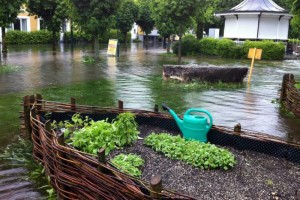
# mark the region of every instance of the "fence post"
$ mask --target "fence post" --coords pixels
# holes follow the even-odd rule
[[[154,198],[161,198],[162,186],[162,182],[161,175],[155,175],[155,176],[151,178],[150,183],[150,196]]]
[[[154,108],[154,112],[158,112],[159,110],[159,108],[157,104],[155,104]]]
[[[57,170],[61,172],[64,172],[63,166],[64,160],[62,159],[60,159],[63,158],[66,158],[66,156],[63,152],[59,151],[57,151],[57,155],[60,156],[56,159],[58,163],[57,162],[57,166],[58,168],[54,170]],[[67,199],[64,196],[64,192],[65,194],[67,187],[66,189],[66,184],[65,186],[63,182],[62,184],[60,180],[58,183],[58,184],[61,190],[62,190],[62,194],[58,193],[58,195],[59,199],[63,199],[61,200]],[[65,143],[64,136],[63,132],[59,132],[58,134],[57,132],[57,141],[59,145],[64,146],[65,146]],[[57,172],[55,173],[60,173],[58,172]],[[61,157],[62,158],[60,158],[59,157]]]
[[[71,111],[76,112],[76,99],[72,97],[70,99],[71,107]]]
[[[105,159],[105,148],[101,148],[100,150],[99,148],[98,155],[98,159],[99,163],[103,164],[103,166],[106,162]],[[98,171],[103,172],[101,173],[105,173],[105,168],[99,165],[98,167]]]
[[[36,94],[37,108],[39,110],[43,109],[42,108],[42,95],[40,94]]]
[[[51,120],[47,120],[45,123],[45,124],[46,133],[51,140],[52,137],[52,129]]]
[[[118,101],[118,107],[119,111],[122,110],[123,110],[123,101],[119,100]]]
[[[23,109],[24,121],[26,136],[27,139],[31,140],[31,131],[32,131],[30,123],[30,100],[28,95],[23,97]]]

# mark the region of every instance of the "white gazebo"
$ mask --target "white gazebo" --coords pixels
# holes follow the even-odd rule
[[[240,40],[250,39],[251,40],[262,40],[266,39],[275,40],[288,40],[289,22],[292,17],[287,10],[279,6],[271,0],[244,0],[243,2],[227,11],[217,13],[214,15],[225,20],[224,37],[225,38],[235,39]]]

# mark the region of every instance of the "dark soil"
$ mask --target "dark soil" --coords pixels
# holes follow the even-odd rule
[[[202,170],[191,166],[180,161],[170,159],[161,154],[156,152],[143,144],[143,140],[138,140],[134,145],[120,150],[116,150],[110,154],[112,157],[120,153],[134,153],[140,155],[145,161],[142,179],[149,181],[153,175],[161,174],[164,187],[195,198],[208,200],[213,199],[229,199],[240,200],[255,199],[264,200],[275,199],[300,200],[300,165],[267,155],[255,152],[238,150],[231,147],[221,147],[228,149],[236,156],[237,164],[233,169],[225,171],[221,169],[213,170]],[[140,137],[144,138],[152,132],[159,133],[166,132],[164,130],[148,126],[140,126]]]

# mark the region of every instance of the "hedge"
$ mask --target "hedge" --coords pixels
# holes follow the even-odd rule
[[[195,38],[188,36],[186,39],[185,36],[182,40],[182,49],[181,51],[183,56],[188,55],[196,55],[215,56],[219,56],[225,58],[231,58],[236,59],[247,58],[249,48],[260,48],[263,50],[262,57],[263,60],[282,60],[284,56],[285,50],[285,45],[279,41],[278,43],[271,41],[245,41],[242,45],[238,45],[233,41],[229,39],[223,39],[205,38],[198,40]],[[178,54],[178,41],[172,46],[174,54]]]
[[[199,39],[198,41],[195,37],[187,36],[188,37],[183,37],[181,44],[181,52],[183,56],[190,55],[198,55],[200,52]],[[178,47],[179,43],[177,41],[173,46],[173,52],[176,54],[178,54]]]
[[[9,44],[41,44],[45,43],[45,44],[53,42],[52,41],[52,32],[45,30],[36,31],[30,32],[25,32],[17,30],[11,30],[13,31],[8,31],[6,34],[6,42]],[[86,33],[74,32],[74,41],[75,43],[80,42],[91,42],[92,38],[92,36]],[[99,40],[100,43],[107,43],[110,38],[116,39],[118,34],[116,29],[112,29],[109,33],[105,35],[101,38]],[[68,43],[69,41],[70,43],[70,32],[66,32],[64,36],[64,42]],[[129,43],[131,39],[131,35],[129,32],[127,35],[127,40]],[[121,42],[124,42],[123,38],[122,38],[119,33],[119,38]],[[59,33],[57,33],[56,38],[57,42],[59,39]]]
[[[124,42],[124,38],[121,36],[120,32],[118,33],[119,32],[115,29],[111,29],[109,33],[105,34],[103,37],[99,38],[99,42],[102,43],[108,43],[108,40],[111,39],[117,39],[117,38],[121,41],[119,42]],[[92,35],[80,32],[73,32],[73,40],[75,43],[80,42],[91,42],[92,38]],[[64,36],[64,43],[70,43],[71,39],[71,34],[70,32],[66,32]],[[127,42],[130,42],[131,38],[131,33],[128,33],[127,36]]]
[[[52,39],[52,32],[47,31],[45,30],[29,32],[25,32],[17,30],[12,30],[14,31],[8,31],[6,34],[6,42],[9,44],[34,44],[51,43]],[[57,33],[57,40],[59,39],[59,35]]]
[[[249,48],[254,48],[254,47],[262,49],[262,59],[265,60],[281,60],[284,58],[285,50],[285,45],[281,42],[276,43],[272,41],[246,41],[243,45],[244,56],[245,55],[247,55]]]

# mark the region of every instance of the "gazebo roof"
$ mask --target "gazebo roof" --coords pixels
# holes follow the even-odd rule
[[[284,12],[285,10],[285,9],[279,6],[271,0],[245,0],[236,6],[230,9],[232,11],[263,11],[280,12]]]
[[[244,0],[244,1],[229,10],[217,13],[219,14],[224,13],[231,13],[250,12],[263,12],[282,13],[288,13],[288,11],[283,8],[279,6],[271,0]]]

